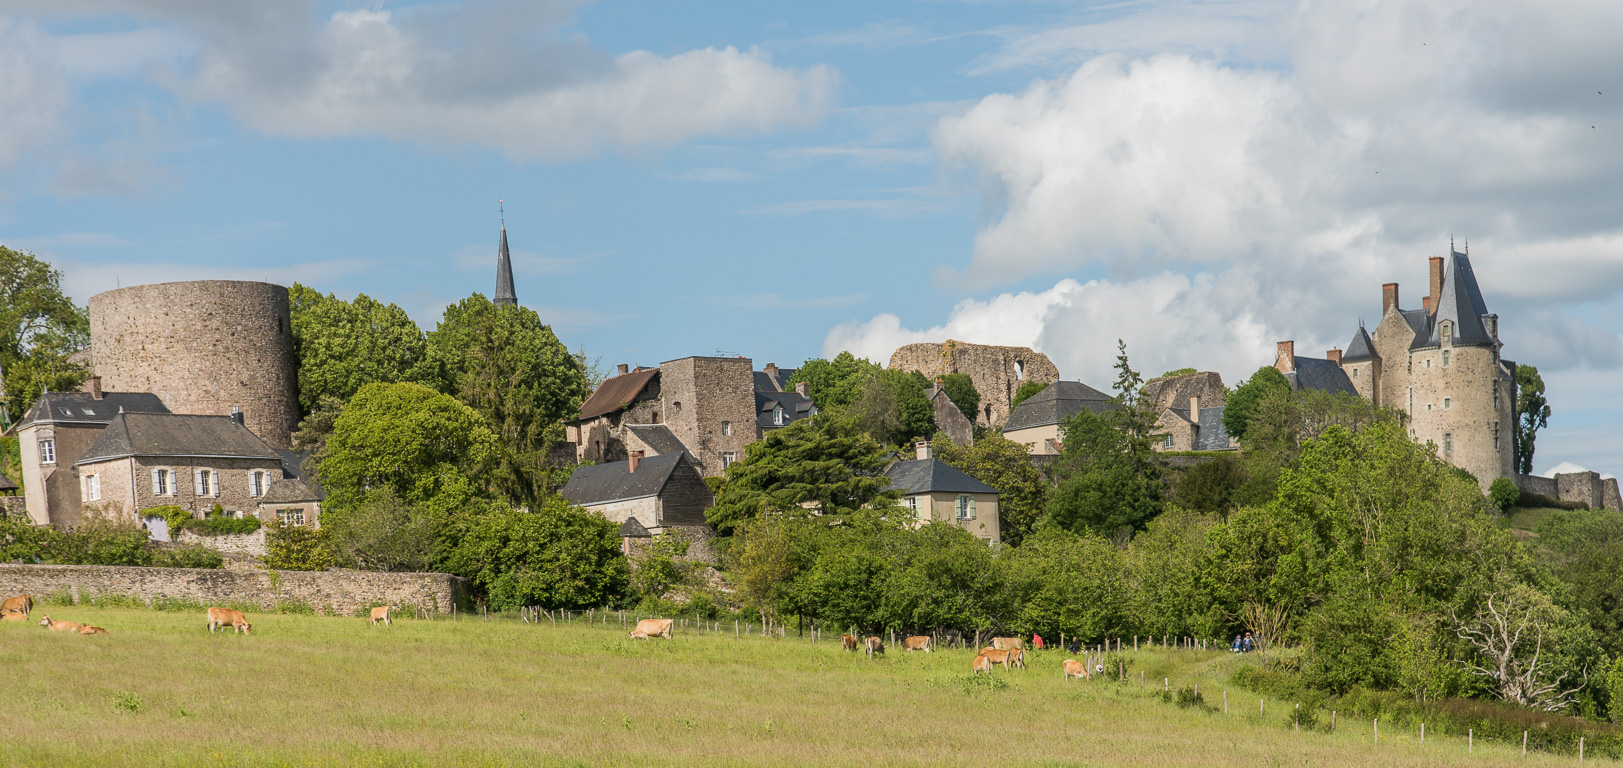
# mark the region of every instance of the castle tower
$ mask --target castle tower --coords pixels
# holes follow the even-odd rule
[[[496,305],[500,306],[517,304],[512,274],[508,243],[504,221],[500,231],[497,271],[497,280],[493,300]]]
[[[155,393],[172,413],[226,416],[240,409],[244,425],[275,448],[288,448],[299,418],[288,290],[283,286],[260,282],[208,280],[131,286],[95,295],[88,301],[91,336],[91,366],[106,391]]]

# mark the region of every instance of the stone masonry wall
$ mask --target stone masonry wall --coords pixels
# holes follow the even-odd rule
[[[246,555],[256,557],[263,557],[267,554],[265,529],[261,528],[255,532],[247,534],[232,534],[204,536],[188,531],[182,531],[176,541],[183,545],[201,545],[229,555]]]
[[[1541,495],[1554,499],[1559,499],[1559,488],[1557,482],[1554,478],[1549,478],[1533,475],[1516,475],[1514,479],[1518,487],[1525,493]]]
[[[22,517],[27,515],[25,502],[25,498],[21,496],[0,496],[0,515]]]
[[[977,425],[987,427],[1001,427],[1008,418],[1013,397],[1020,385],[1029,380],[1049,384],[1060,379],[1057,369],[1046,356],[1026,347],[990,346],[949,340],[943,343],[919,343],[902,346],[893,353],[888,365],[891,369],[920,371],[929,379],[951,373],[962,373],[970,376],[980,397],[981,408],[976,420]]]
[[[467,602],[467,581],[457,576],[434,573],[393,573],[341,570],[311,572],[127,567],[0,564],[0,595],[32,594],[37,601],[57,593],[71,594],[77,602],[105,596],[125,596],[150,602],[156,599],[191,600],[207,605],[250,605],[268,611],[285,602],[302,602],[325,614],[354,615],[374,604],[386,603],[395,606],[449,614],[457,601]]]
[[[755,408],[753,366],[748,358],[689,357],[661,363],[661,393],[665,423],[698,462],[702,476],[716,476],[722,474],[724,453],[733,453],[735,459],[745,458],[745,448],[759,438]]]
[[[1623,495],[1620,495],[1618,481],[1615,477],[1603,480],[1602,506],[1606,509],[1618,511],[1623,511]]]
[[[1604,507],[1603,488],[1598,472],[1575,472],[1574,473],[1558,474],[1555,479],[1558,487],[1558,498],[1563,501],[1581,502],[1589,505],[1590,509],[1600,509]]]
[[[288,448],[299,414],[287,288],[262,282],[212,280],[140,285],[97,294],[89,300],[93,369],[107,391],[154,392],[173,413],[226,415],[234,406],[243,410],[246,426],[274,447]]]

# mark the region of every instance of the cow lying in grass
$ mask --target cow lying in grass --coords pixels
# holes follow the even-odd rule
[[[370,612],[369,624],[374,625],[380,622],[384,623],[386,626],[391,625],[391,618],[392,606],[373,607]]]
[[[240,611],[215,607],[209,607],[207,611],[208,628],[211,633],[220,627],[228,627],[239,633],[251,634],[251,625]]]
[[[103,628],[87,625],[80,625],[77,631],[81,635],[107,634],[107,630]]]
[[[904,638],[903,643],[904,651],[910,652],[921,650],[928,653],[932,651],[932,638],[928,636],[911,636]]]
[[[4,613],[0,613],[0,621],[25,621],[29,619],[28,614],[13,612],[6,612]]]
[[[77,632],[81,625],[74,622],[54,620],[46,614],[38,624],[43,627],[48,627],[51,631],[68,632]]]
[[[672,635],[673,619],[644,619],[639,621],[630,634],[631,639],[650,639],[655,636],[671,639]]]
[[[31,596],[24,595],[7,599],[0,607],[0,613],[19,613],[26,617],[31,611],[33,604]]]

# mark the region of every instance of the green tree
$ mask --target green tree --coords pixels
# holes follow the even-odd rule
[[[1186,468],[1177,478],[1172,500],[1179,506],[1190,510],[1225,518],[1237,505],[1237,498],[1246,481],[1245,471],[1242,462],[1233,456],[1223,455]]]
[[[1291,387],[1285,376],[1272,366],[1262,366],[1250,378],[1239,386],[1227,397],[1223,420],[1225,429],[1230,436],[1244,442],[1252,419],[1262,402],[1272,395],[1290,395]]]
[[[1053,488],[1033,463],[1025,447],[996,434],[984,437],[966,448],[958,446],[940,432],[932,442],[931,452],[934,457],[999,490],[998,511],[1001,541],[1017,547],[1031,531],[1047,506]]]
[[[420,381],[443,389],[426,368],[426,343],[423,333],[401,308],[393,304],[382,304],[361,293],[350,303],[296,283],[290,289],[292,327],[295,353],[298,363],[298,384],[301,407],[309,413],[325,396],[347,401],[366,384]]]
[[[386,571],[426,571],[432,563],[438,536],[444,522],[444,515],[427,508],[414,510],[399,499],[392,488],[386,486],[368,491],[358,505],[329,521],[322,530],[326,533],[330,550],[341,560],[362,569]]]
[[[266,556],[264,560],[265,567],[276,570],[313,571],[324,570],[332,565],[331,553],[325,545],[321,531],[302,526],[285,525],[273,519],[266,526]]]
[[[1561,605],[1585,617],[1598,636],[1600,646],[1608,655],[1623,658],[1623,580],[1617,577],[1623,570],[1623,516],[1612,510],[1576,510],[1553,512],[1537,525],[1534,553],[1539,562],[1552,573],[1563,587]]]
[[[744,604],[753,609],[762,617],[762,623],[777,616],[794,582],[798,570],[791,528],[793,518],[779,512],[768,512],[741,522],[737,528],[737,545],[730,548],[732,575]]]
[[[935,432],[933,406],[928,399],[929,382],[919,373],[875,368],[868,373],[856,402],[847,409],[856,417],[863,430],[877,441],[906,446],[915,438],[927,437]]]
[[[1116,393],[1111,402],[1118,406],[1102,415],[1084,409],[1061,425],[1062,449],[1053,466],[1058,484],[1045,515],[1049,522],[1076,533],[1088,531],[1109,537],[1141,528],[1162,509],[1164,463],[1153,448],[1155,419],[1138,397],[1144,382],[1130,366],[1124,343],[1118,342]]]
[[[1048,383],[1042,383],[1032,380],[1027,380],[1018,388],[1011,402],[1011,409],[1018,406],[1026,400],[1047,388]]]
[[[1192,375],[1198,373],[1198,369],[1191,367],[1185,367],[1167,371],[1157,378],[1167,378],[1188,375]]]
[[[832,360],[812,359],[805,361],[790,380],[791,384],[804,382],[808,384],[809,395],[820,410],[849,407],[857,403],[868,380],[882,370],[882,366],[865,359],[858,358],[848,352],[842,352]]]
[[[1119,549],[1097,535],[1077,535],[1051,527],[1038,529],[1020,548],[1006,551],[1006,596],[1013,613],[1006,617],[1006,629],[1023,634],[1037,632],[1057,637],[1061,633],[1091,641],[1124,634],[1129,628],[1128,610],[1130,591]]]
[[[1133,631],[1156,635],[1189,635],[1207,637],[1225,632],[1227,622],[1206,586],[1206,576],[1210,569],[1208,535],[1217,524],[1215,517],[1174,508],[1150,522],[1143,533],[1135,537],[1121,555],[1132,590],[1127,602]]]
[[[629,585],[631,592],[645,601],[656,601],[661,599],[673,588],[687,581],[693,565],[680,559],[687,554],[691,544],[689,539],[679,533],[668,533],[654,538],[641,548],[632,559]]]
[[[301,475],[316,476],[320,466],[328,454],[328,441],[342,412],[345,402],[329,394],[321,397],[300,423],[292,438],[294,450],[304,454],[301,466]]]
[[[1513,479],[1501,477],[1494,480],[1490,485],[1488,497],[1492,506],[1502,513],[1506,513],[1520,501],[1521,491]]]
[[[881,540],[891,542],[885,548],[891,559],[879,598],[877,623],[908,632],[925,632],[941,628],[992,628],[991,614],[1003,593],[1002,580],[993,550],[959,525],[945,521],[932,521],[915,531],[891,530],[883,532]]]
[[[941,384],[947,396],[959,409],[972,424],[978,420],[981,397],[974,385],[972,380],[967,374],[957,373],[950,373],[941,377]]]
[[[1545,394],[1545,384],[1536,367],[1527,365],[1517,365],[1515,373],[1517,385],[1517,411],[1519,419],[1515,436],[1517,441],[1518,473],[1525,475],[1532,474],[1537,432],[1546,426],[1552,412]]]
[[[554,494],[532,511],[514,509],[502,503],[484,502],[468,520],[461,538],[445,562],[451,572],[465,577],[487,593],[490,609],[507,610],[536,605],[548,609],[576,609],[600,606],[618,601],[628,591],[629,567],[621,553],[618,526],[601,515],[575,507]]]
[[[745,458],[726,468],[727,482],[715,505],[706,513],[710,523],[722,536],[731,536],[736,525],[766,510],[784,511],[805,508],[823,515],[847,515],[865,508],[889,509],[901,495],[889,488],[889,480],[882,473],[888,461],[880,445],[865,433],[854,416],[837,411],[820,413],[769,433],[764,439],[748,446]]]
[[[0,245],[0,429],[21,418],[42,390],[69,391],[77,390],[89,373],[83,366],[70,361],[70,356],[89,344],[88,315],[61,290],[61,274],[28,251],[16,251]]]

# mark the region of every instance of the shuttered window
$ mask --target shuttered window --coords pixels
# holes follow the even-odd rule
[[[210,469],[198,469],[194,471],[195,491],[198,496],[217,496],[219,492],[219,483],[217,473]]]
[[[152,479],[152,491],[155,496],[168,496],[173,495],[174,491],[172,483],[172,474],[170,470],[166,469],[154,469],[151,471]]]

